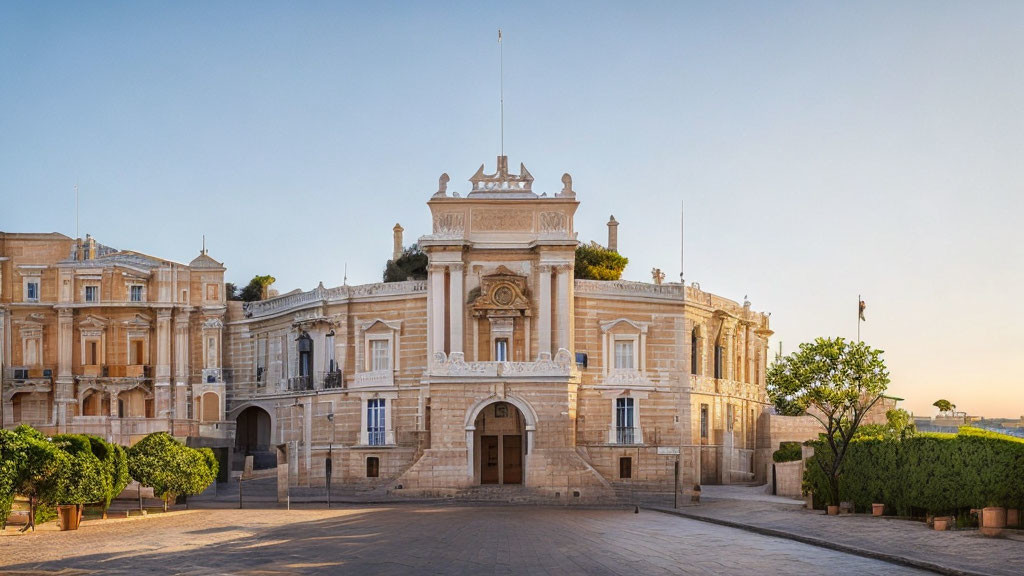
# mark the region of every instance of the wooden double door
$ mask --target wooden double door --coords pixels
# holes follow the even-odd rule
[[[481,484],[523,484],[523,460],[522,435],[483,435],[481,439],[481,461],[480,478]]]

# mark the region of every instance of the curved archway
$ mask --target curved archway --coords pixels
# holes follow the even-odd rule
[[[236,423],[235,440],[235,452],[244,455],[254,455],[265,452],[269,453],[271,441],[271,418],[269,412],[258,406],[249,406],[239,412],[235,419]]]
[[[475,484],[525,484],[527,476],[527,455],[533,451],[533,435],[536,429],[537,417],[531,405],[521,398],[492,396],[476,402],[467,412],[466,422],[467,462],[467,474]]]
[[[220,420],[220,396],[215,392],[206,392],[200,397],[201,407],[201,422],[215,422]],[[269,436],[267,442],[269,445]],[[269,421],[268,426],[269,429]]]

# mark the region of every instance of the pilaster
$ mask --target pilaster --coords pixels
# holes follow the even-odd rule
[[[463,328],[464,310],[464,299],[463,295],[464,285],[464,265],[460,263],[449,264],[450,278],[449,286],[450,294],[449,306],[450,312],[449,325],[450,329],[449,338],[449,348],[452,353],[463,351],[464,332]]]
[[[188,388],[190,367],[189,356],[189,329],[190,311],[186,309],[177,311],[174,320],[174,387],[172,417],[182,419],[187,418],[189,398]]]
[[[552,266],[547,264],[542,264],[538,266],[539,281],[539,310],[537,322],[538,340],[538,355],[543,354],[551,354],[551,348],[552,328],[551,324],[552,316],[551,289],[551,282]]]
[[[172,310],[168,308],[161,308],[156,310],[156,360],[154,372],[155,417],[160,418],[167,418],[173,415],[170,383],[171,373],[171,332]]]
[[[70,418],[74,414],[74,409],[68,407],[76,402],[74,391],[74,378],[72,372],[73,344],[74,312],[71,308],[58,308],[58,374],[54,389],[54,424],[61,433],[66,433]]]
[[[431,354],[445,351],[445,319],[444,315],[445,303],[445,265],[434,264],[428,266],[429,286],[431,301],[431,307],[429,316],[431,341]]]

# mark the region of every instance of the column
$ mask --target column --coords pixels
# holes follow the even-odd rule
[[[429,318],[431,326],[430,331],[432,349],[429,353],[444,352],[445,335],[444,331],[445,323],[444,319],[445,297],[444,291],[445,266],[435,264],[428,266],[428,273],[430,277],[429,285],[431,300],[431,306]]]
[[[69,416],[73,414],[73,409],[69,410],[69,405],[75,403],[74,390],[74,380],[72,372],[73,344],[73,331],[74,311],[69,308],[59,308],[58,313],[58,363],[57,378],[54,391],[55,424],[62,433],[66,432]]]
[[[568,264],[557,266],[557,303],[556,307],[557,315],[557,348],[563,348],[571,351],[570,334],[570,322],[571,310],[569,298],[569,287],[571,267]]]
[[[174,324],[174,388],[172,417],[180,419],[186,419],[188,414],[188,404],[189,400],[188,387],[190,365],[189,358],[189,318],[190,314],[188,310],[181,310],[175,315]]]
[[[2,401],[3,391],[2,380],[6,364],[5,362],[6,340],[6,311],[0,307],[0,429],[5,429],[8,416],[6,402]],[[0,271],[0,284],[2,284],[2,271]],[[0,286],[0,292],[2,292],[2,286]]]
[[[462,353],[464,336],[463,324],[464,312],[464,299],[463,295],[464,279],[463,271],[464,266],[461,262],[449,265],[450,277],[450,300],[449,304],[450,312],[450,318],[449,322],[450,328],[449,340],[451,353],[457,352]]]
[[[168,418],[172,416],[170,381],[171,373],[171,319],[172,310],[168,308],[156,309],[156,360],[154,370],[154,399],[155,403],[154,416],[158,418]]]
[[[724,356],[723,378],[729,380],[735,380],[734,367],[734,326],[730,323],[723,326],[722,331],[722,340],[725,345]]]
[[[538,267],[539,273],[539,289],[538,346],[538,354],[551,354],[551,275],[552,267],[546,264],[542,264]]]

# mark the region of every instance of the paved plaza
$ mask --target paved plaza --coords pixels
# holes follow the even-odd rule
[[[78,532],[45,532],[0,537],[0,574],[66,573],[71,574],[405,574],[614,574],[618,575],[697,574],[922,574],[926,572],[786,540],[651,511],[577,509],[486,506],[397,505],[323,510],[215,510],[187,511],[136,519],[85,523]]]

